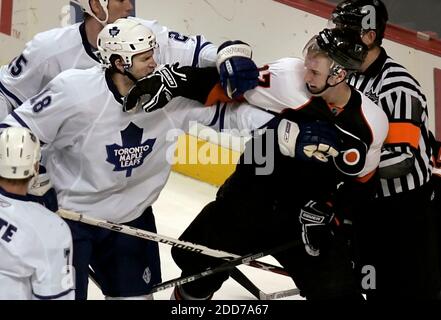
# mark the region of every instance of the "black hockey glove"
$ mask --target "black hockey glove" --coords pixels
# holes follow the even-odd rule
[[[286,156],[293,157],[303,160],[311,160],[322,162],[328,162],[328,157],[335,157],[339,155],[339,140],[337,136],[337,132],[335,126],[327,122],[317,120],[315,121],[299,121],[298,123],[283,119],[282,119],[278,127],[278,142],[281,153]]]
[[[225,92],[230,99],[235,99],[240,97],[247,91],[254,88],[258,85],[259,71],[256,65],[252,59],[252,50],[249,45],[241,41],[235,40],[237,41],[228,41],[222,44],[218,49],[217,66],[220,76],[220,82]]]
[[[142,107],[145,112],[151,112],[164,107],[172,98],[179,96],[183,85],[187,80],[187,76],[183,73],[178,72],[177,69],[179,64],[177,63],[173,65],[165,65],[160,69],[148,76],[139,80],[130,90],[124,99],[123,104],[123,112],[137,112]]]
[[[320,244],[328,238],[326,236],[331,233],[331,228],[330,224],[334,218],[334,213],[332,205],[326,202],[318,202],[311,200],[301,209],[299,218],[302,228],[302,239],[305,245],[305,249],[308,254],[312,256],[319,256],[320,252]]]

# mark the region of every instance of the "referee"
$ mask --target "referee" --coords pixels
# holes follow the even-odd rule
[[[332,22],[339,28],[350,28],[358,31],[369,51],[360,72],[351,76],[348,82],[361,91],[385,111],[389,119],[389,133],[382,150],[379,168],[380,182],[375,201],[354,219],[354,226],[359,255],[359,267],[370,266],[375,267],[375,281],[364,286],[368,299],[397,299],[401,298],[434,299],[440,289],[440,277],[438,273],[438,251],[436,237],[439,231],[435,229],[434,216],[429,205],[433,190],[430,181],[432,171],[431,152],[429,137],[427,101],[419,84],[405,68],[389,57],[382,46],[388,15],[385,5],[379,0],[345,0],[338,5],[332,15]]]

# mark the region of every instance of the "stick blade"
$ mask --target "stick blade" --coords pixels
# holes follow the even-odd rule
[[[80,214],[70,211],[60,208],[59,208],[57,212],[58,215],[63,218],[66,219],[74,221],[80,221],[81,219],[81,214]]]

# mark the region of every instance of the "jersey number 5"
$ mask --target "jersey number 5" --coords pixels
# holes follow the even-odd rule
[[[23,68],[28,62],[26,58],[22,55],[20,55],[20,56],[14,59],[9,65],[9,70],[11,74],[12,75],[16,77],[20,75],[22,73],[23,69]]]

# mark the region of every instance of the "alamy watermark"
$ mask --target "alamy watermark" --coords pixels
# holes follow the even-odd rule
[[[376,288],[376,269],[374,266],[370,265],[364,265],[361,271],[362,277],[362,279],[361,286],[363,290],[375,290]]]
[[[236,164],[238,160],[233,158],[232,146],[233,140],[240,141],[241,146],[246,145],[244,152],[241,158],[241,163],[246,164],[255,165],[256,175],[269,175],[273,173],[274,167],[275,147],[276,132],[272,129],[260,130],[252,134],[249,130],[241,130],[235,129],[221,131],[227,135],[213,134],[213,130],[208,128],[197,130],[196,122],[190,122],[190,130],[189,135],[197,137],[210,136],[210,141],[204,142],[193,139],[187,139],[176,148],[175,143],[179,137],[185,135],[185,131],[178,129],[169,130],[166,135],[166,141],[174,143],[167,149],[166,156],[167,162],[172,165],[180,164],[201,165],[227,165]],[[227,141],[224,137],[231,138]],[[253,134],[254,140],[250,140]]]
[[[367,5],[362,8],[362,13],[366,13],[362,20],[361,25],[362,29],[367,30],[376,30],[376,10],[374,6],[370,5]]]

